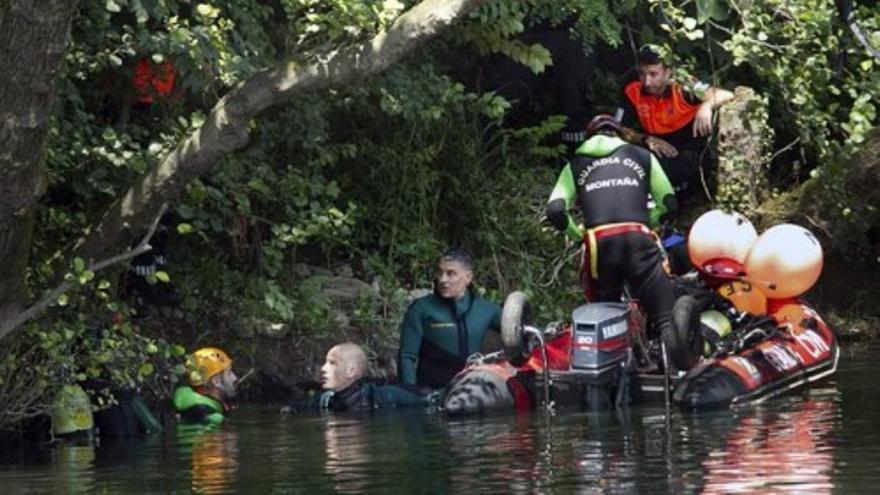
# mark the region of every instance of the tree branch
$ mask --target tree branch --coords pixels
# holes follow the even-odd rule
[[[858,41],[862,44],[869,54],[879,61],[880,61],[880,50],[879,50],[873,46],[864,34],[859,25],[854,19],[848,23],[849,27]]]
[[[44,295],[39,301],[20,313],[4,321],[0,327],[0,341],[11,332],[39,314],[52,304],[57,301],[60,296],[69,290],[75,285],[70,281],[66,280]],[[160,220],[167,209],[167,205],[162,204],[147,233],[135,247],[123,253],[89,265],[86,269],[95,272],[135,257],[151,250],[152,246],[149,243],[157,228]]]
[[[73,252],[88,260],[104,256],[117,244],[127,228],[136,228],[145,224],[161,203],[169,203],[180,197],[188,183],[204,174],[227,154],[246,146],[250,136],[250,123],[259,113],[270,107],[288,102],[305,91],[341,87],[385,70],[470,11],[489,0],[424,0],[400,16],[388,29],[363,43],[309,57],[307,62],[290,58],[272,68],[256,73],[220,99],[202,126],[186,138],[158,164],[138,181],[109,208],[100,222],[77,242]]]

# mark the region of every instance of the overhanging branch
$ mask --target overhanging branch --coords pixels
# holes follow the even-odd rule
[[[362,43],[338,50],[332,50],[309,58],[310,62],[289,59],[269,69],[256,73],[227,94],[214,106],[204,124],[186,138],[155,167],[138,181],[110,207],[98,224],[77,243],[73,252],[85,259],[93,259],[107,255],[119,241],[125,228],[137,228],[146,224],[161,203],[170,203],[181,196],[187,184],[207,172],[226,155],[245,146],[250,138],[250,122],[261,112],[273,106],[288,102],[306,91],[342,87],[385,70],[475,8],[489,0],[424,0],[403,14],[385,31]]]
[[[11,332],[42,312],[52,304],[57,301],[59,297],[74,286],[73,282],[66,280],[47,293],[37,302],[22,312],[4,321],[0,327],[0,341]],[[149,251],[153,248],[149,243],[157,228],[160,220],[167,209],[167,205],[162,204],[160,209],[147,233],[135,247],[123,253],[89,265],[86,269],[93,272],[97,272],[103,269],[133,258]]]

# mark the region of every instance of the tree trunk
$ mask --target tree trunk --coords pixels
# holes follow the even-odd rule
[[[734,89],[735,99],[722,107],[719,112],[717,190],[716,203],[724,208],[734,210],[750,218],[763,200],[770,195],[767,174],[768,159],[767,154],[773,132],[769,124],[766,98],[759,95],[751,88],[740,86]]]
[[[76,0],[9,0],[0,4],[0,126],[0,261],[0,322],[19,311],[27,295],[25,277],[28,264],[36,201],[46,189],[41,163],[41,154],[46,136],[56,81],[68,40],[71,22],[75,12]]]
[[[177,147],[112,205],[98,224],[80,240],[75,250],[82,257],[93,260],[108,255],[113,248],[123,245],[124,239],[137,235],[136,231],[147,225],[163,203],[170,202],[180,197],[186,184],[205,173],[227,154],[244,146],[249,141],[249,122],[265,109],[289,101],[302,92],[345,86],[357,80],[381,72],[450,25],[465,14],[488,0],[424,0],[399,17],[388,30],[361,44],[321,54],[308,64],[289,59],[273,68],[258,72],[222,98],[214,107],[203,125],[180,143]]]

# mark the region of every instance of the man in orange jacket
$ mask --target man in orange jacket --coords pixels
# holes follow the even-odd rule
[[[638,80],[631,82],[625,86],[623,103],[618,110],[620,119],[623,125],[630,128],[637,127],[641,132],[633,131],[624,136],[630,142],[643,145],[659,157],[662,167],[676,191],[681,195],[692,195],[700,181],[700,171],[711,170],[714,158],[709,146],[709,137],[712,132],[714,110],[733,99],[733,93],[698,81],[685,84],[673,81],[673,74],[668,49],[655,45],[645,45],[638,52]]]

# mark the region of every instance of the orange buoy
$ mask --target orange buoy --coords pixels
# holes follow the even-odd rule
[[[709,261],[715,259],[730,259],[742,264],[750,248],[758,236],[754,227],[748,219],[736,212],[725,212],[717,209],[708,211],[699,217],[692,227],[688,236],[688,252],[693,265],[700,269]]]
[[[744,265],[747,279],[759,287],[768,298],[779,299],[799,296],[811,288],[817,280],[823,268],[823,251],[818,239],[808,230],[800,226],[792,224],[782,224],[770,228],[757,239],[748,254]]]

